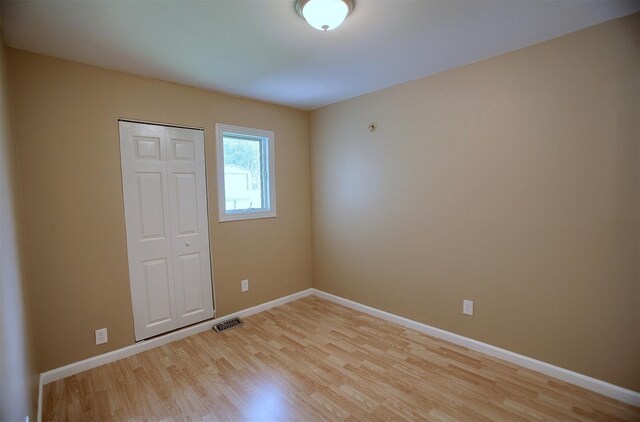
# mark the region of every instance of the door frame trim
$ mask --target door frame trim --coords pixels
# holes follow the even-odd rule
[[[149,121],[137,119],[123,118],[118,118],[118,123],[121,122],[135,123],[160,126],[176,128],[181,129],[186,129],[206,131],[204,127],[196,126],[181,125],[169,123],[165,123],[153,121]]]

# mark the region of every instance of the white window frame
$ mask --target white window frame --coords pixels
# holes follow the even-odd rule
[[[275,161],[275,140],[273,131],[251,128],[219,123],[216,123],[215,127],[216,133],[216,154],[218,191],[219,221],[222,222],[268,218],[272,218],[276,217]],[[268,180],[268,184],[263,184],[263,190],[268,185],[268,195],[269,209],[228,211],[226,209],[226,199],[224,173],[224,161],[223,138],[224,134],[238,135],[242,137],[247,137],[259,139],[267,145],[265,149],[267,157],[262,161],[263,171],[263,179]]]

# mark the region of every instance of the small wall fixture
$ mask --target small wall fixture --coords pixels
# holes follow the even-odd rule
[[[296,11],[313,27],[322,31],[328,31],[337,28],[351,12],[354,6],[354,0],[296,0],[295,5]]]

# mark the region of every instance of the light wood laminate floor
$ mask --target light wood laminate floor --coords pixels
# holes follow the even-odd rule
[[[523,420],[640,420],[640,410],[597,394],[522,368],[378,319],[312,296],[246,318],[244,326],[221,333],[209,331],[45,385],[44,390],[44,420],[213,420],[305,420],[459,420],[482,421]]]

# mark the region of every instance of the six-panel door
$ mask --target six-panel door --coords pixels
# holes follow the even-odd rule
[[[134,316],[136,340],[140,340],[213,317],[212,279],[210,263],[204,153],[204,136],[201,130],[172,128],[162,126],[120,121],[120,134],[124,200],[131,289]]]

